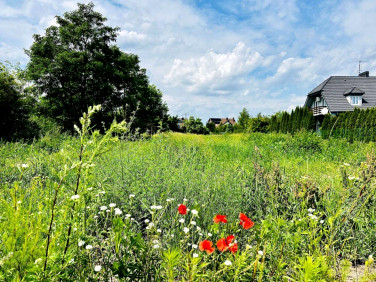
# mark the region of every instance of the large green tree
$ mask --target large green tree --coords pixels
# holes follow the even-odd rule
[[[78,9],[56,17],[57,26],[51,26],[47,28],[44,35],[34,35],[34,43],[26,52],[31,59],[27,67],[28,75],[40,92],[43,109],[43,113],[54,118],[65,130],[72,130],[82,113],[90,106],[97,104],[102,104],[102,110],[96,118],[97,126],[102,121],[109,123],[115,118],[120,118],[129,120],[131,116],[135,116],[134,125],[145,131],[150,124],[157,125],[159,120],[165,116],[168,109],[162,101],[162,93],[157,89],[149,85],[146,70],[139,66],[139,59],[137,55],[127,54],[114,45],[119,29],[105,25],[106,18],[94,10],[94,3],[78,4]]]

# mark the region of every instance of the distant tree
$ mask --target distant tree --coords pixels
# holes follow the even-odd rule
[[[192,116],[187,120],[185,121],[184,126],[185,132],[189,133],[202,134],[208,134],[209,132],[209,131],[203,124],[200,118],[195,118]]]
[[[162,94],[155,86],[150,86],[146,74],[146,70],[140,67],[138,56],[122,52],[118,47],[113,44],[116,40],[119,29],[104,25],[106,18],[94,10],[94,3],[78,4],[78,10],[67,12],[62,16],[56,16],[57,26],[51,26],[46,29],[45,35],[34,35],[34,42],[28,51],[26,52],[30,59],[27,69],[28,76],[43,95],[40,98],[44,107],[43,113],[55,119],[66,130],[73,131],[73,125],[87,108],[95,104],[102,104],[102,110],[94,120],[97,126],[101,126],[101,122],[109,123],[116,118],[126,119],[135,118],[133,126],[145,131],[149,126],[156,127],[164,117],[167,111],[167,107],[162,101]]]
[[[174,132],[179,132],[181,131],[178,125],[179,120],[178,116],[169,116],[167,122],[169,130],[170,130]]]
[[[215,132],[216,127],[214,122],[210,121],[211,122],[207,122],[206,126],[210,132]]]
[[[248,128],[250,132],[260,132],[265,133],[269,132],[270,120],[270,118],[266,116],[262,116],[260,112],[256,117],[250,119],[249,122],[249,126]]]
[[[35,103],[35,99],[25,93],[23,83],[19,81],[20,70],[16,67],[0,63],[0,139],[8,140],[8,141],[12,140],[30,138],[37,134],[36,124],[30,121],[30,117],[32,105]]]
[[[243,108],[239,115],[237,125],[238,123],[239,128],[241,131],[245,131],[247,129],[250,118],[250,116],[246,108]]]

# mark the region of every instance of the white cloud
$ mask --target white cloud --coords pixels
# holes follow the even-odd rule
[[[316,70],[317,72],[317,66],[315,61],[311,58],[287,58],[282,61],[274,75],[266,79],[266,82],[270,84],[279,84],[288,82],[289,83],[296,83],[304,81],[305,82],[310,82],[314,81],[317,77]]]
[[[243,42],[239,42],[231,52],[223,53],[218,53],[211,51],[200,57],[196,58],[192,58],[187,60],[175,59],[170,71],[165,77],[164,81],[171,86],[183,85],[187,85],[189,91],[194,92],[208,88],[217,94],[226,94],[228,93],[227,89],[221,89],[220,85],[226,88],[229,84],[244,83],[244,81],[239,76],[244,75],[246,76],[256,68],[262,65],[263,58],[259,52],[250,50]]]
[[[119,33],[118,39],[117,42],[121,43],[119,44],[136,43],[144,41],[147,37],[146,35],[141,33],[136,33],[138,32],[134,31],[121,30]]]

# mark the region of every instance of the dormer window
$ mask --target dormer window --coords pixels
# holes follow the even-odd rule
[[[354,105],[359,105],[359,99],[360,101],[359,96],[351,96],[351,104]]]
[[[346,89],[343,94],[347,99],[350,104],[354,106],[361,106],[362,104],[362,97],[365,92],[360,89],[356,87],[351,87],[353,88]]]

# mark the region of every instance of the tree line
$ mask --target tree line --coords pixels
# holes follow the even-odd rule
[[[260,132],[265,133],[272,132],[289,133],[293,134],[301,130],[312,131],[315,129],[315,124],[313,116],[311,112],[307,108],[298,106],[293,110],[290,113],[285,111],[275,113],[274,115],[269,116],[265,116],[260,113],[257,116],[253,117],[250,116],[246,108],[241,111],[238,118],[238,123],[234,127],[234,132]]]

